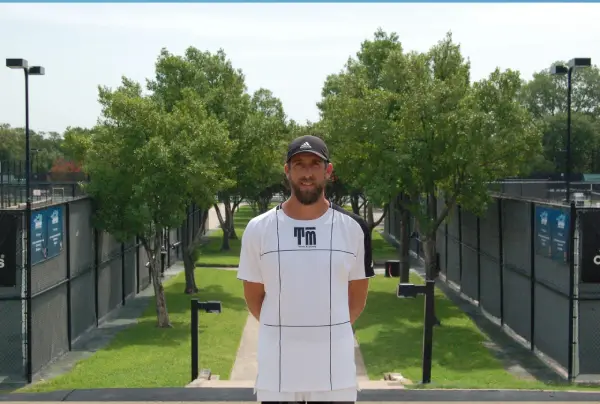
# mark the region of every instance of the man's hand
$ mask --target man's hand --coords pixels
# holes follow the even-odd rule
[[[258,320],[259,320],[261,310],[263,301],[265,296],[264,284],[252,282],[244,281],[244,294],[247,306],[251,314]]]
[[[360,279],[358,280],[354,280],[349,282],[348,290],[349,300],[349,305],[350,321],[352,325],[360,315],[364,309],[366,304],[368,289],[369,279]]]

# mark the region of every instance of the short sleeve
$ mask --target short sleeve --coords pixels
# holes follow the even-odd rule
[[[375,275],[372,256],[371,236],[371,232],[368,225],[359,221],[361,232],[358,243],[357,254],[354,266],[350,272],[349,280],[359,280],[373,277]]]
[[[263,283],[260,267],[260,236],[257,232],[256,222],[251,220],[248,224],[242,236],[241,245],[241,250],[237,278],[241,280],[258,283]]]

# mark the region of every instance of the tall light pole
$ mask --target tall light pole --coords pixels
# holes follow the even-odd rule
[[[44,67],[38,66],[33,66],[29,67],[27,60],[21,59],[10,58],[6,60],[6,67],[13,69],[19,69],[23,70],[25,79],[25,153],[26,207],[27,244],[26,249],[26,263],[25,267],[26,273],[26,299],[27,357],[27,367],[26,371],[29,384],[32,382],[32,318],[31,307],[32,293],[31,289],[32,285],[31,265],[31,206],[32,202],[30,185],[31,169],[30,156],[31,152],[30,147],[29,118],[29,75],[44,75],[45,71]]]
[[[572,76],[573,72],[576,68],[589,67],[591,66],[591,58],[572,58],[566,66],[561,64],[556,64],[551,67],[550,71],[552,75],[567,75],[567,128],[566,151],[566,158],[565,177],[566,185],[566,201],[568,205],[570,202],[570,195],[571,165],[571,105],[572,83]]]

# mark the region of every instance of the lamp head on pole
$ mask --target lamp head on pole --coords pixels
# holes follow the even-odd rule
[[[6,61],[6,67],[13,69],[28,69],[28,61],[24,59],[12,58],[7,58]]]
[[[45,68],[41,66],[33,66],[28,69],[29,71],[29,75],[45,75]]]
[[[30,75],[45,75],[45,68],[41,66],[33,66],[29,67],[28,61],[24,59],[12,58],[6,58],[6,67],[13,69],[21,69],[26,71]]]
[[[553,75],[563,75],[567,74],[569,69],[567,66],[560,64],[553,64],[550,69],[550,73]]]
[[[568,63],[568,67],[574,69],[574,68],[585,67],[590,67],[591,65],[591,58],[572,58]]]

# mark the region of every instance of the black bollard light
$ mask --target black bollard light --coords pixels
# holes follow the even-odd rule
[[[409,283],[399,283],[397,290],[397,296],[400,298],[414,298],[418,295],[425,295],[424,320],[423,346],[422,359],[422,383],[427,384],[431,382],[432,351],[433,347],[433,328],[436,322],[434,301],[435,284],[435,280],[426,280],[425,285],[417,285]]]
[[[192,299],[191,302],[191,380],[193,381],[197,379],[199,374],[199,348],[198,344],[199,322],[199,311],[202,310],[208,313],[222,313],[222,306],[220,301],[211,301],[201,302],[197,299]]]

